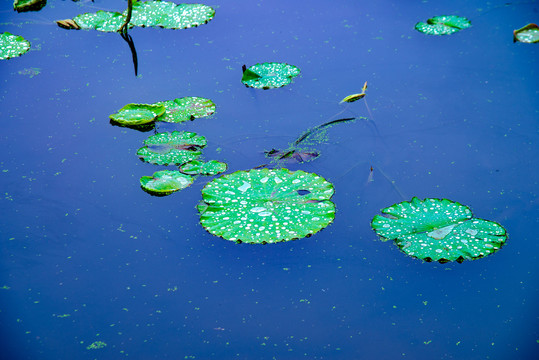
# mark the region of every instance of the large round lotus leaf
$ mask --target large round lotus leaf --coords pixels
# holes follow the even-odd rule
[[[199,26],[208,22],[214,17],[215,13],[214,9],[208,6],[200,4],[176,4],[172,2],[160,1],[150,1],[142,2],[133,2],[132,16],[129,25],[131,27],[135,26],[148,27],[161,27],[171,29],[182,29]],[[83,29],[94,29],[107,32],[116,32],[123,24],[125,20],[127,12],[122,14],[117,12],[98,11],[95,13],[87,13],[76,16],[73,20]]]
[[[227,164],[216,160],[211,160],[207,162],[203,162],[198,160],[194,160],[184,164],[180,166],[180,172],[191,175],[203,175],[212,176],[227,171]]]
[[[123,14],[116,12],[111,12],[100,10],[95,13],[86,13],[78,15],[73,19],[77,25],[78,24],[81,29],[94,29],[99,31],[108,32],[116,32],[123,24],[125,20],[125,16]]]
[[[517,30],[514,30],[513,35],[514,33],[514,42],[519,41],[519,42],[528,43],[534,43],[539,42],[539,26],[535,24],[529,24]]]
[[[165,105],[149,104],[128,104],[120,109],[117,113],[110,115],[109,118],[118,123],[124,126],[136,126],[145,125],[150,123],[154,121],[159,116],[163,115],[165,112]]]
[[[263,169],[239,171],[214,179],[202,189],[203,202],[198,207],[201,214],[200,222],[205,229],[212,234],[232,241],[252,243],[271,243],[302,238],[316,233],[331,223],[335,216],[335,205],[330,200],[334,192],[333,185],[317,174],[309,173],[300,170],[293,172],[286,169]]]
[[[137,154],[141,160],[154,164],[163,165],[167,165],[171,164],[178,165],[188,162],[195,159],[201,155],[200,149],[206,145],[206,140],[204,137],[192,132],[182,131],[175,131],[171,133],[166,132],[153,135],[144,141],[145,146],[138,150]]]
[[[471,27],[471,22],[466,18],[453,15],[449,16],[436,16],[427,20],[427,22],[419,22],[415,25],[415,29],[423,33],[430,35],[448,35],[470,27]]]
[[[289,84],[295,76],[300,75],[300,70],[296,66],[284,63],[260,63],[245,69],[242,77],[242,81],[246,86],[261,89],[278,88]]]
[[[402,202],[381,210],[384,215],[375,215],[372,221],[371,225],[375,232],[385,240],[393,240],[402,251],[411,256],[428,261],[437,261],[442,262],[472,260],[486,256],[496,251],[505,243],[507,236],[505,229],[497,223],[490,221],[474,218],[469,208],[456,202],[445,199],[437,199],[427,198],[422,200],[415,197],[409,202]]]
[[[15,0],[13,4],[14,9],[18,12],[37,11],[41,10],[46,4],[47,0]]]
[[[132,18],[130,22],[132,25],[145,27],[157,26],[169,29],[182,29],[194,27],[207,23],[215,16],[215,10],[208,6],[200,4],[176,4],[171,2],[161,1],[147,1],[145,2],[134,2],[133,9]]]
[[[154,173],[153,176],[143,176],[140,180],[141,187],[146,191],[155,195],[167,195],[190,186],[193,182],[193,177],[182,174],[177,171],[163,170]]]
[[[30,48],[30,43],[25,39],[21,36],[14,35],[8,32],[0,33],[0,60],[8,59],[19,56],[27,52]]]
[[[166,110],[165,114],[159,117],[158,121],[161,121],[173,123],[179,123],[211,115],[215,112],[216,105],[211,100],[199,97],[185,97],[156,103],[165,106]]]

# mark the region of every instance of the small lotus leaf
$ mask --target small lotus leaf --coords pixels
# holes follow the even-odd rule
[[[513,35],[514,33],[514,39],[513,37],[514,42],[533,43],[539,42],[539,26],[535,24],[531,23],[517,30],[514,30]]]
[[[202,191],[203,201],[198,207],[201,214],[200,222],[205,229],[212,234],[231,241],[253,243],[272,243],[297,239],[312,235],[329,225],[335,218],[335,205],[330,199],[334,192],[333,185],[318,175],[299,170],[293,172],[286,169],[268,169],[264,168],[236,172],[216,178],[205,186]]]
[[[13,6],[14,8],[17,12],[38,11],[40,10],[46,5],[47,1],[45,0],[14,0]]]
[[[30,42],[29,42],[21,36],[14,35],[8,32],[0,33],[0,60],[8,59],[16,57],[21,55],[27,52],[30,48]]]
[[[150,123],[154,122],[157,117],[163,115],[165,112],[165,106],[156,104],[128,104],[120,109],[118,112],[109,116],[110,119],[119,124],[125,126],[137,126],[146,125]]]
[[[182,29],[199,26],[208,22],[215,16],[215,10],[208,6],[200,4],[176,4],[172,2],[162,1],[137,1],[133,3],[132,14],[129,27],[137,26],[146,27],[161,27],[169,29]],[[87,13],[76,16],[73,20],[82,29],[94,29],[106,32],[117,32],[124,22],[126,17],[126,12],[122,13],[103,11],[100,10],[95,13]],[[65,20],[56,23],[63,28],[77,28],[71,25],[67,26]]]
[[[204,137],[192,132],[182,131],[175,131],[171,133],[166,132],[153,135],[144,141],[145,146],[138,150],[137,154],[141,160],[154,164],[163,165],[170,165],[168,164],[180,165],[195,159],[201,155],[200,149],[206,145],[206,140]]]
[[[300,70],[296,66],[284,63],[259,63],[243,70],[242,82],[248,87],[263,89],[278,88],[289,84],[293,78],[300,74]]]
[[[227,164],[216,160],[211,160],[205,163],[201,161],[197,160],[193,160],[180,166],[180,172],[191,175],[203,175],[212,176],[221,173],[225,172],[227,169]]]
[[[211,115],[215,112],[216,105],[211,100],[199,97],[185,97],[156,103],[165,106],[166,110],[165,114],[156,119],[159,121],[174,123],[179,123]]]
[[[436,16],[427,20],[427,22],[419,22],[415,25],[415,29],[419,31],[428,35],[447,35],[452,34],[461,30],[471,27],[471,22],[467,18],[461,17],[454,15],[448,16]]]
[[[154,173],[153,176],[143,176],[140,180],[141,187],[148,192],[155,195],[167,195],[190,186],[193,182],[193,177],[182,174],[177,171],[163,170]]]
[[[500,249],[507,239],[506,231],[502,226],[495,222],[474,218],[469,208],[456,202],[445,199],[439,199],[427,198],[422,201],[415,196],[412,200],[395,204],[380,211],[385,215],[375,215],[371,223],[374,231],[385,240],[393,240],[402,251],[411,256],[428,261],[436,261],[440,262],[472,260],[486,256]]]

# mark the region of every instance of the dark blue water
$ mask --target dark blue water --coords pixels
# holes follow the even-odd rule
[[[0,62],[1,175],[0,218],[0,335],[3,359],[535,359],[539,357],[539,264],[538,257],[539,105],[537,61],[539,45],[512,43],[512,30],[539,20],[539,4],[530,2],[504,6],[505,0],[482,3],[466,1],[211,1],[217,15],[209,24],[189,30],[135,29],[130,31],[138,54],[139,76],[135,77],[129,47],[118,34],[61,30],[51,21],[101,9],[123,11],[126,1],[51,1],[38,13],[14,14],[9,0],[1,2],[0,29],[26,37],[33,49],[22,57]],[[360,91],[365,80],[369,83],[366,100],[381,136],[364,120],[331,128],[326,143],[320,145],[321,157],[312,162],[287,166],[320,174],[335,184],[336,219],[329,227],[310,238],[267,246],[239,245],[210,235],[200,226],[195,208],[207,178],[200,178],[189,188],[164,198],[152,197],[139,188],[139,178],[162,168],[139,161],[135,153],[149,134],[109,125],[108,116],[130,102],[148,103],[187,96],[210,97],[218,106],[214,116],[185,124],[162,126],[161,130],[193,130],[209,139],[204,158],[227,161],[230,172],[265,164],[263,149],[284,148],[306,129],[321,124],[343,109],[337,104],[344,96]],[[468,205],[477,217],[500,222],[509,232],[508,244],[493,256],[460,264],[426,263],[403,255],[394,244],[379,241],[368,223],[380,209],[415,196],[447,198]],[[301,68],[302,74],[284,88],[264,91],[245,88],[240,82],[242,65],[270,61],[288,62]],[[414,30],[414,23],[449,13],[471,18],[473,27],[450,36],[426,36]],[[358,116],[370,116],[361,100],[349,108]],[[96,340],[108,344],[102,349],[86,350]],[[373,182],[367,182],[371,165],[375,169]],[[24,75],[32,67],[39,75]]]

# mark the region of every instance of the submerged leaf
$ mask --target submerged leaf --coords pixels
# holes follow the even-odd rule
[[[3,32],[5,33],[0,33],[0,60],[8,59],[12,58],[17,57],[27,52],[30,48],[30,42],[29,42],[21,36],[14,35],[8,32]]]
[[[141,160],[154,164],[163,165],[170,165],[168,164],[180,165],[195,159],[201,155],[200,149],[206,145],[206,140],[204,137],[192,132],[182,131],[175,131],[171,133],[166,132],[153,135],[144,141],[145,146],[138,150],[137,154]]]
[[[165,106],[156,104],[128,104],[123,107],[116,113],[109,116],[111,120],[123,126],[137,126],[146,125],[154,122],[157,118],[165,113]]]
[[[164,196],[185,188],[189,186],[193,183],[193,177],[181,173],[177,171],[164,170],[153,173],[153,176],[145,176],[141,177],[140,182],[142,188],[150,194]]]
[[[539,26],[535,24],[531,23],[519,29],[513,31],[514,38],[513,39],[514,42],[533,43],[539,42]]]
[[[371,223],[373,230],[385,240],[393,240],[402,251],[411,256],[428,261],[436,261],[440,262],[472,260],[486,256],[500,249],[507,239],[507,235],[505,229],[497,223],[490,221],[474,218],[469,208],[456,202],[445,199],[438,199],[428,198],[421,200],[415,197],[410,201],[402,202],[381,210],[384,215],[375,215]]]
[[[313,160],[320,156],[320,152],[316,151],[312,151],[289,148],[290,149],[283,150],[273,149],[269,151],[264,152],[267,157],[273,158],[277,160],[284,160],[290,163],[295,162],[299,163],[308,162]]]
[[[165,106],[166,110],[165,114],[156,119],[160,121],[172,123],[179,123],[194,119],[208,116],[214,113],[216,108],[215,104],[209,99],[198,97],[185,97],[156,103]]]
[[[260,63],[247,68],[244,67],[242,78],[242,82],[246,86],[265,90],[273,88],[278,88],[289,84],[295,76],[300,75],[300,70],[296,66],[284,63]]]
[[[415,25],[415,29],[419,31],[428,35],[448,35],[470,27],[471,27],[471,22],[467,18],[454,15],[448,16],[436,16],[427,20],[427,22],[419,22]]]
[[[304,144],[310,146],[315,145],[327,140],[327,129],[337,124],[349,122],[356,120],[356,118],[344,118],[342,119],[338,119],[327,122],[307,130],[284,150],[274,149],[265,152],[266,157],[271,157],[278,161],[280,160],[284,160],[288,162],[300,162],[298,163],[307,162],[315,159],[320,155],[320,151],[302,148]]]
[[[212,234],[236,242],[259,243],[272,243],[297,239],[312,235],[329,225],[335,218],[335,205],[330,200],[334,192],[333,185],[318,175],[299,170],[293,172],[286,169],[254,169],[247,171],[240,171],[217,178],[206,185],[202,190],[203,202],[198,208],[201,214],[200,222],[205,229]]]

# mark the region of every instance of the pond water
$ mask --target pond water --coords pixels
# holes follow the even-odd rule
[[[429,359],[539,359],[538,212],[539,151],[538,114],[539,104],[537,64],[539,45],[512,42],[512,31],[539,19],[538,3],[496,0],[480,4],[468,1],[283,1],[211,1],[217,15],[207,25],[185,30],[135,28],[130,31],[138,56],[138,77],[135,73],[129,46],[118,34],[60,29],[52,20],[71,18],[83,12],[125,9],[125,0],[66,1],[50,0],[40,12],[16,14],[10,1],[0,3],[0,30],[22,35],[33,44],[29,53],[0,63],[2,135],[0,245],[0,340],[4,359]],[[269,245],[237,244],[211,235],[201,227],[195,206],[209,177],[199,177],[191,187],[166,197],[153,197],[140,189],[139,178],[165,168],[139,161],[135,153],[150,133],[110,125],[108,116],[129,103],[149,103],[188,96],[208,97],[218,106],[215,115],[179,125],[160,125],[158,131],[187,130],[206,136],[205,158],[228,162],[229,172],[250,169],[268,162],[262,151],[285,147],[305,130],[325,122],[345,108],[338,102],[347,95],[360,92],[365,81],[369,81],[366,99],[352,103],[342,116],[364,116],[374,120],[340,124],[328,130],[327,139],[317,147],[322,156],[311,162],[284,166],[319,174],[335,185],[335,222],[310,238]],[[384,207],[415,197],[447,198],[468,205],[477,217],[501,223],[510,235],[506,245],[492,256],[462,263],[429,263],[404,255],[393,243],[380,241],[370,227],[371,218]],[[302,72],[286,87],[264,91],[247,88],[240,82],[243,65],[271,61],[296,64]],[[446,13],[468,17],[473,27],[449,36],[428,36],[414,30],[414,24]],[[98,340],[107,345],[99,349],[87,348]]]

